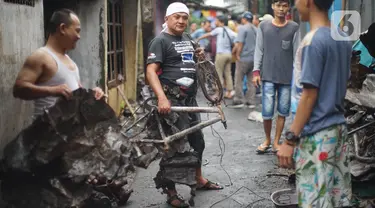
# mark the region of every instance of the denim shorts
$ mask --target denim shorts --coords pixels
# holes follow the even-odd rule
[[[272,119],[274,115],[275,104],[276,94],[277,96],[277,110],[279,115],[284,117],[288,117],[290,113],[291,99],[291,85],[277,84],[271,82],[263,81],[262,84],[262,115],[264,120],[270,120]]]

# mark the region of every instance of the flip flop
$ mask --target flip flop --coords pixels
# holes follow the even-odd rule
[[[263,154],[268,153],[271,148],[272,148],[271,145],[267,146],[265,146],[262,144],[261,144],[257,147],[256,152],[258,154]]]
[[[198,187],[197,190],[221,190],[225,188],[221,186],[217,183],[212,182],[208,180],[206,184],[201,187]],[[214,185],[218,187],[211,186]]]
[[[168,204],[173,207],[178,208],[187,208],[191,206],[185,202],[181,197],[177,195],[172,195],[174,196],[169,197],[167,201]],[[177,206],[173,205],[172,202],[174,201],[177,200],[179,201],[179,205]]]

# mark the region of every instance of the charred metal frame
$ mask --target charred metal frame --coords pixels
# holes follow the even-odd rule
[[[156,119],[159,130],[163,140],[140,139],[131,139],[128,141],[135,143],[164,143],[166,149],[169,149],[169,144],[174,141],[183,138],[189,134],[214,124],[220,121],[223,123],[225,129],[227,128],[226,119],[221,105],[210,107],[185,107],[175,106],[171,107],[171,112],[177,112],[200,113],[216,113],[220,115],[210,119],[206,121],[201,122],[194,126],[181,131],[175,134],[168,136],[166,136],[162,127],[160,118],[158,113],[156,113]],[[138,122],[134,122],[136,123],[129,127],[126,131],[133,127]],[[153,106],[152,105],[153,109],[157,109],[157,106]],[[145,116],[138,120],[139,121],[145,118]]]

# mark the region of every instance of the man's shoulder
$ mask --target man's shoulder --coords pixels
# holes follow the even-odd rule
[[[152,40],[152,42],[159,41],[160,41],[166,38],[164,32],[161,32],[161,33],[155,36]]]
[[[163,31],[162,33],[159,34],[152,39],[149,44],[149,48],[151,46],[161,45],[165,43],[168,39],[165,35]]]
[[[241,32],[245,32],[247,29],[245,25],[239,25],[237,29],[238,33]]]
[[[299,24],[296,22],[292,20],[288,20],[288,25],[289,25],[293,27],[299,27]]]
[[[51,59],[52,59],[51,55],[48,53],[45,47],[40,47],[30,54],[27,58],[27,60],[42,63],[49,61]]]
[[[307,45],[313,45],[317,47],[323,46],[327,46],[331,43],[337,42],[331,37],[330,30],[331,29],[324,27],[322,27],[309,32],[306,36],[305,39],[306,42],[307,40]]]
[[[268,26],[272,25],[272,20],[265,20],[261,22],[258,27],[261,29],[263,29]]]

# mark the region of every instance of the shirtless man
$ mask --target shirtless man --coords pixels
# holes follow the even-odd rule
[[[43,109],[53,106],[60,95],[68,99],[72,97],[72,91],[82,87],[79,74],[79,69],[75,63],[66,53],[76,47],[76,43],[80,38],[80,22],[78,16],[72,11],[64,9],[54,12],[48,24],[49,36],[46,45],[38,49],[27,58],[14,84],[13,93],[14,97],[26,100],[34,100],[35,107],[34,112],[34,117],[43,113]],[[99,100],[103,97],[104,93],[99,87],[93,89],[95,93],[95,98]]]

